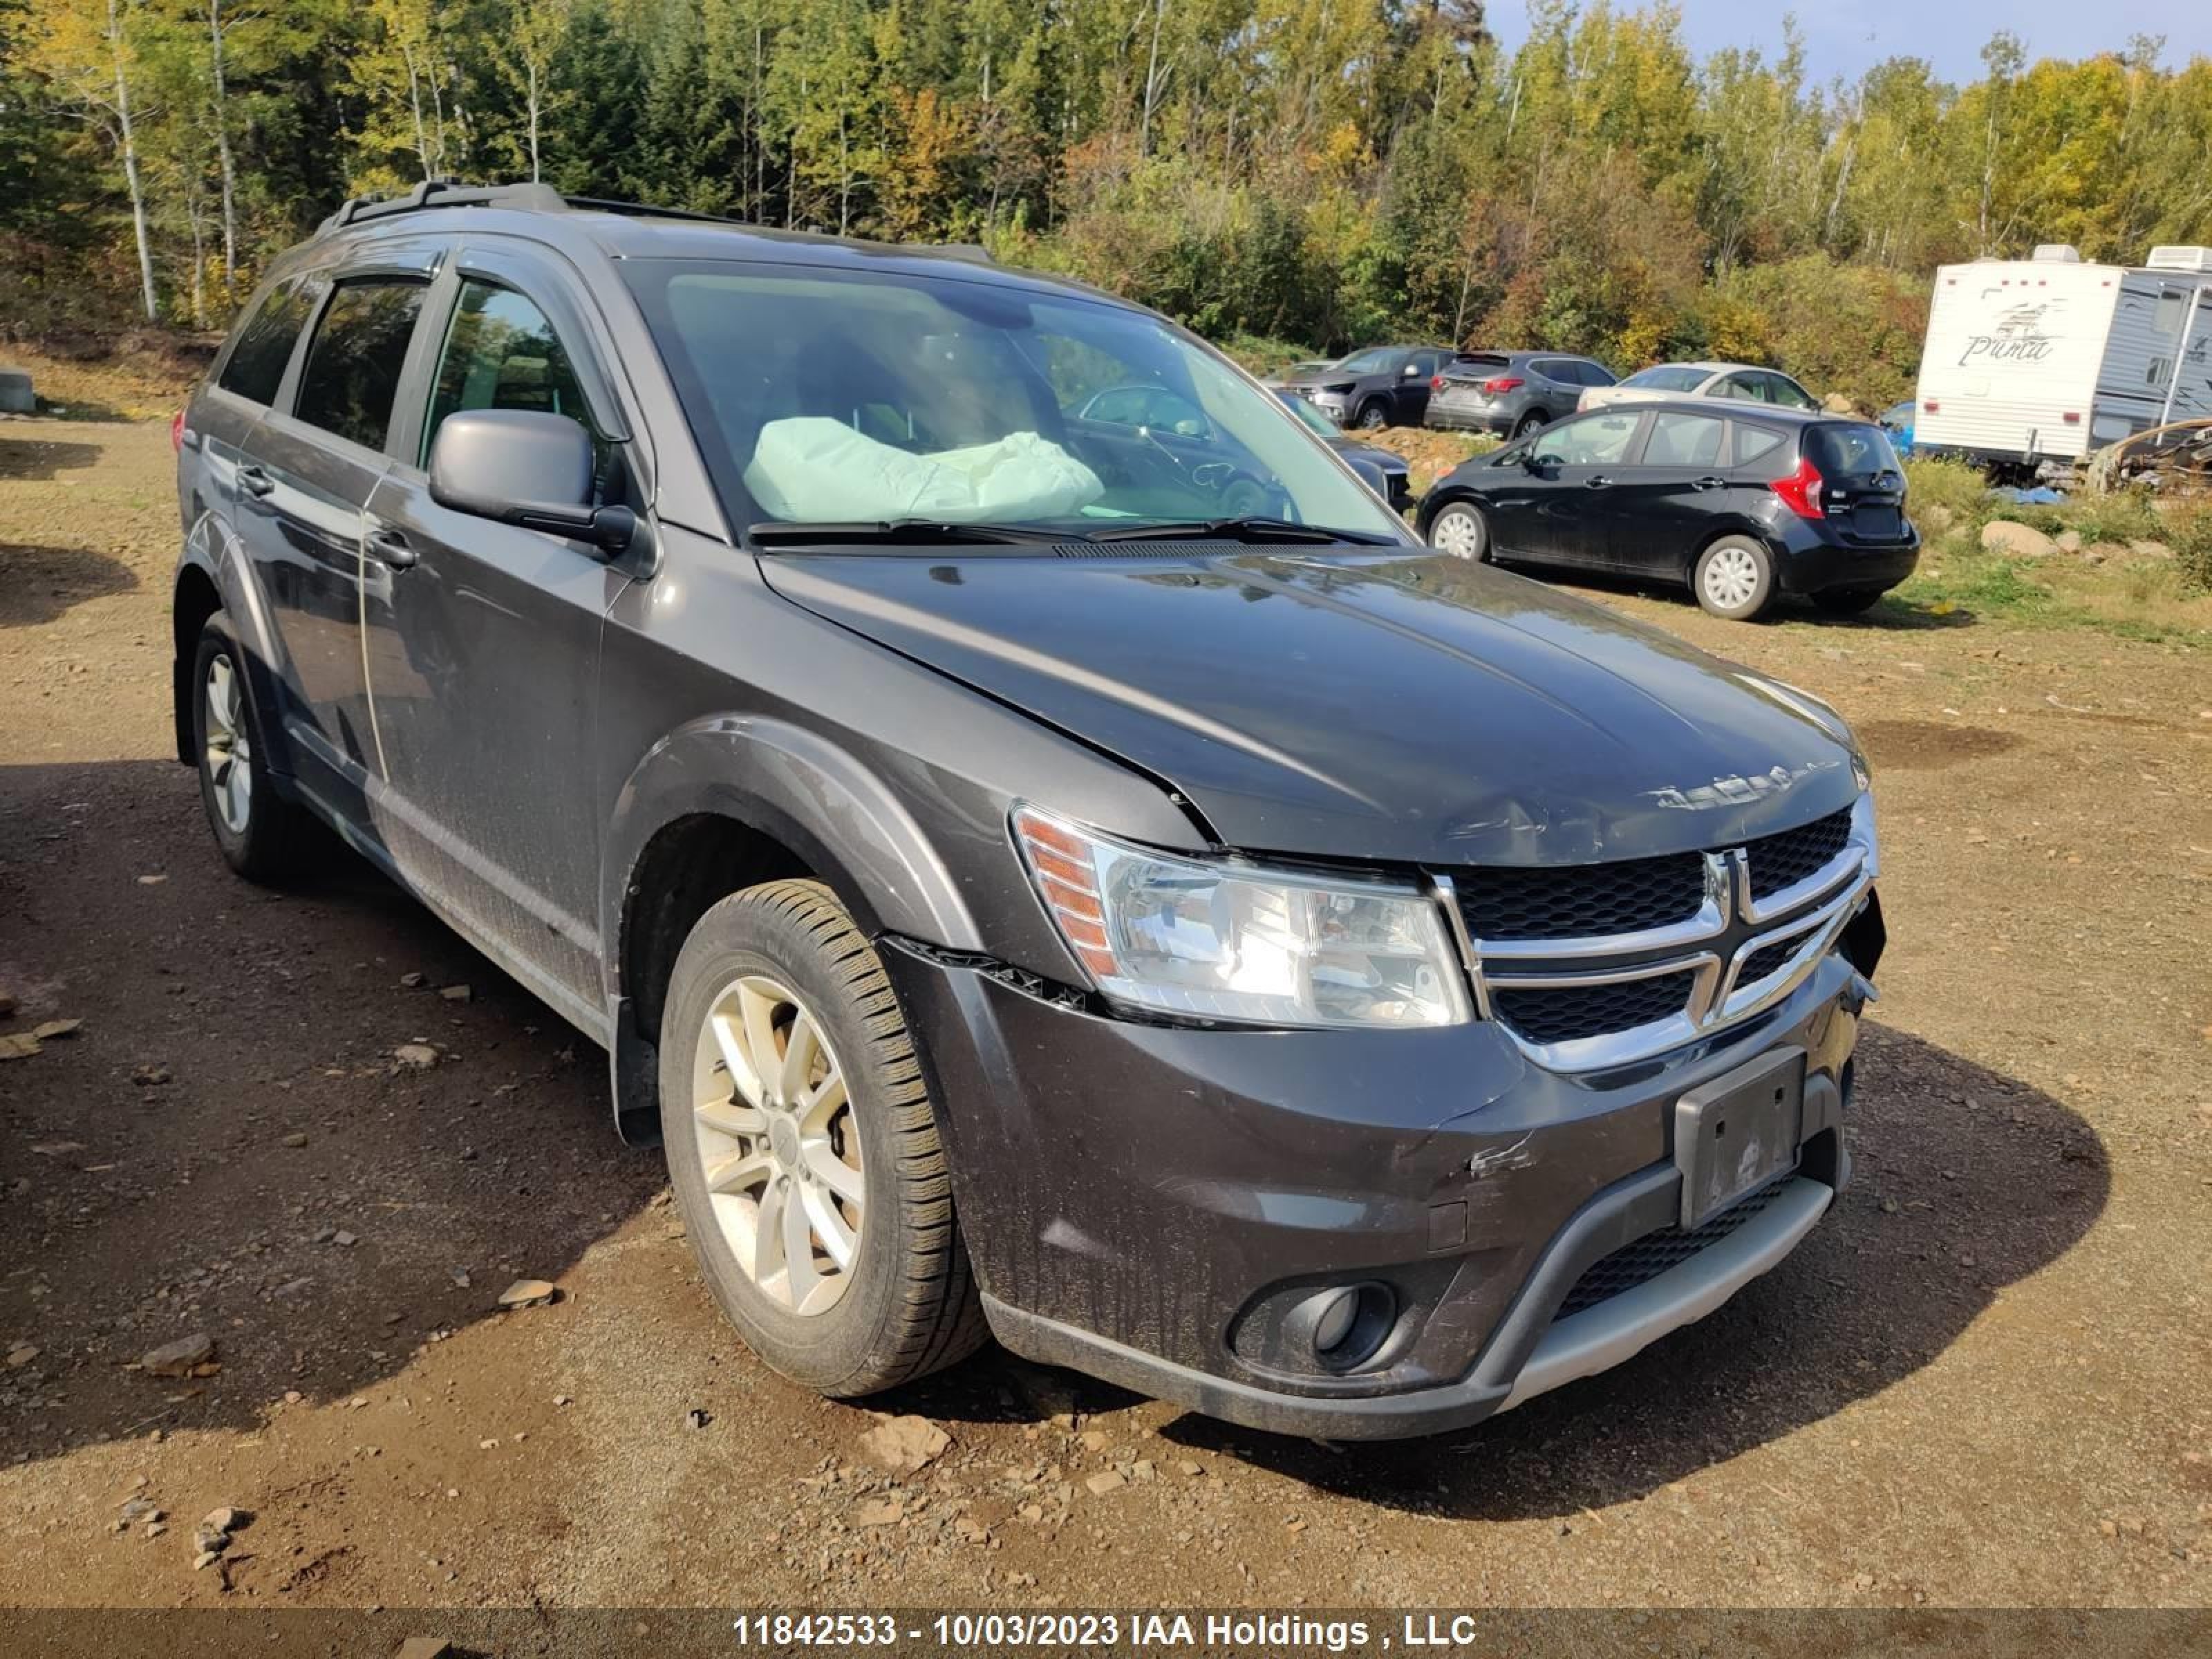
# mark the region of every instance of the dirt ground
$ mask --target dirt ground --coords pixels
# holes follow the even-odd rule
[[[1060,1603],[1068,1605],[2212,1605],[2212,664],[2202,650],[1951,615],[1937,625],[1713,623],[1680,598],[1610,592],[1598,598],[1830,697],[1858,725],[1878,769],[1892,945],[1863,1063],[1852,1188],[1801,1251],[1712,1317],[1612,1373],[1443,1441],[1344,1449],[1239,1431],[995,1352],[878,1404],[934,1422],[951,1444],[922,1470],[894,1476],[864,1455],[876,1413],[810,1398],[763,1370],[723,1325],[700,1282],[655,1158],[613,1140],[601,1056],[404,896],[348,859],[283,896],[240,884],[218,862],[189,775],[170,758],[166,592],[178,533],[163,423],[0,422],[0,988],[19,1002],[0,1037],[82,1021],[0,1068],[0,1605],[402,1607]],[[148,1350],[198,1333],[216,1345],[208,1375],[164,1378],[134,1367]],[[224,1504],[254,1512],[221,1564],[195,1571],[194,1524]],[[523,1275],[557,1282],[557,1303],[501,1313],[500,1291]],[[433,1070],[404,1068],[393,1050],[420,1038],[447,1048]],[[162,1511],[118,1527],[134,1497]]]

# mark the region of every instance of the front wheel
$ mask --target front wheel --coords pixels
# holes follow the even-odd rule
[[[1771,557],[1764,545],[1746,536],[1728,536],[1717,540],[1698,556],[1692,575],[1692,587],[1698,602],[1710,614],[1729,620],[1751,621],[1766,611],[1773,598],[1775,580]]]
[[[698,921],[678,957],[665,1003],[659,1043],[659,1103],[671,1177],[708,1287],[746,1342],[770,1368],[827,1396],[855,1397],[892,1387],[959,1360],[982,1341],[981,1309],[952,1207],[945,1156],[917,1056],[878,957],[830,890],[814,881],[780,881],[746,890],[718,902]]]
[[[1388,410],[1381,400],[1375,399],[1362,406],[1358,414],[1355,424],[1359,429],[1370,431],[1382,429],[1389,424]]]
[[[1451,502],[1438,511],[1428,527],[1428,541],[1432,548],[1453,556],[1476,562],[1487,561],[1491,552],[1486,522],[1480,509],[1470,502]]]

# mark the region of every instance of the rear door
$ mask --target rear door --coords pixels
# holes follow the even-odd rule
[[[1517,453],[1528,457],[1524,467],[1504,469],[1498,494],[1509,505],[1493,518],[1492,530],[1501,552],[1538,561],[1601,566],[1608,562],[1613,507],[1608,495],[1632,448],[1644,418],[1641,410],[1632,407],[1599,410],[1545,427]]]
[[[378,826],[404,875],[509,969],[586,1030],[603,1030],[598,925],[599,823],[574,805],[594,779],[598,670],[602,617],[632,573],[581,542],[453,511],[430,498],[428,465],[439,423],[459,410],[534,410],[574,418],[595,436],[601,498],[644,508],[643,465],[626,429],[585,300],[551,256],[514,248],[462,249],[434,296],[403,408],[395,459],[370,501],[362,599],[368,667],[383,777],[375,800]]]
[[[1729,493],[1723,473],[1728,423],[1720,412],[1696,413],[1669,410],[1654,410],[1636,463],[1619,469],[1613,486],[1604,495],[1607,510],[1607,558],[1617,568],[1672,578],[1685,571],[1692,551],[1705,539],[1717,514],[1726,509]]]
[[[1845,541],[1872,545],[1895,544],[1909,535],[1904,511],[1905,484],[1901,467],[1887,435],[1877,425],[1861,422],[1825,421],[1808,423],[1803,434],[1804,454],[1822,479],[1820,500],[1824,514]]]
[[[366,505],[384,469],[397,390],[428,286],[428,270],[405,252],[380,250],[374,265],[340,269],[311,284],[316,318],[274,404],[247,439],[236,476],[234,525],[252,561],[282,650],[276,674],[279,719],[298,782],[334,811],[360,822],[374,752],[362,660],[359,584]]]

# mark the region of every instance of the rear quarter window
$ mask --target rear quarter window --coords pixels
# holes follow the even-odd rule
[[[1742,465],[1756,462],[1777,449],[1784,442],[1785,434],[1781,431],[1768,428],[1751,426],[1738,423],[1735,430],[1733,465]]]
[[[222,389],[264,405],[273,402],[310,306],[304,285],[295,278],[274,288],[240,329],[216,382]]]

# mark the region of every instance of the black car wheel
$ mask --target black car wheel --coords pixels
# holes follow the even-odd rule
[[[1709,613],[1729,620],[1753,621],[1769,607],[1775,591],[1775,577],[1771,556],[1762,544],[1746,535],[1722,536],[1702,552],[1695,564],[1692,586],[1698,602]]]
[[[1818,592],[1810,596],[1815,608],[1826,613],[1837,616],[1854,616],[1864,613],[1880,600],[1886,590],[1878,588],[1834,589]]]
[[[1355,424],[1361,430],[1376,430],[1382,428],[1389,423],[1387,408],[1381,399],[1371,399],[1359,408]]]
[[[979,1301],[952,1206],[946,1165],[921,1062],[879,957],[830,890],[814,881],[782,880],[737,892],[708,909],[683,945],[667,988],[659,1043],[660,1116],[672,1181],[708,1287],[746,1342],[770,1368],[828,1396],[854,1398],[906,1382],[964,1358],[985,1336]]]
[[[1452,556],[1486,562],[1490,557],[1490,542],[1486,521],[1480,507],[1470,502],[1455,501],[1438,510],[1428,526],[1427,538],[1431,547]]]

